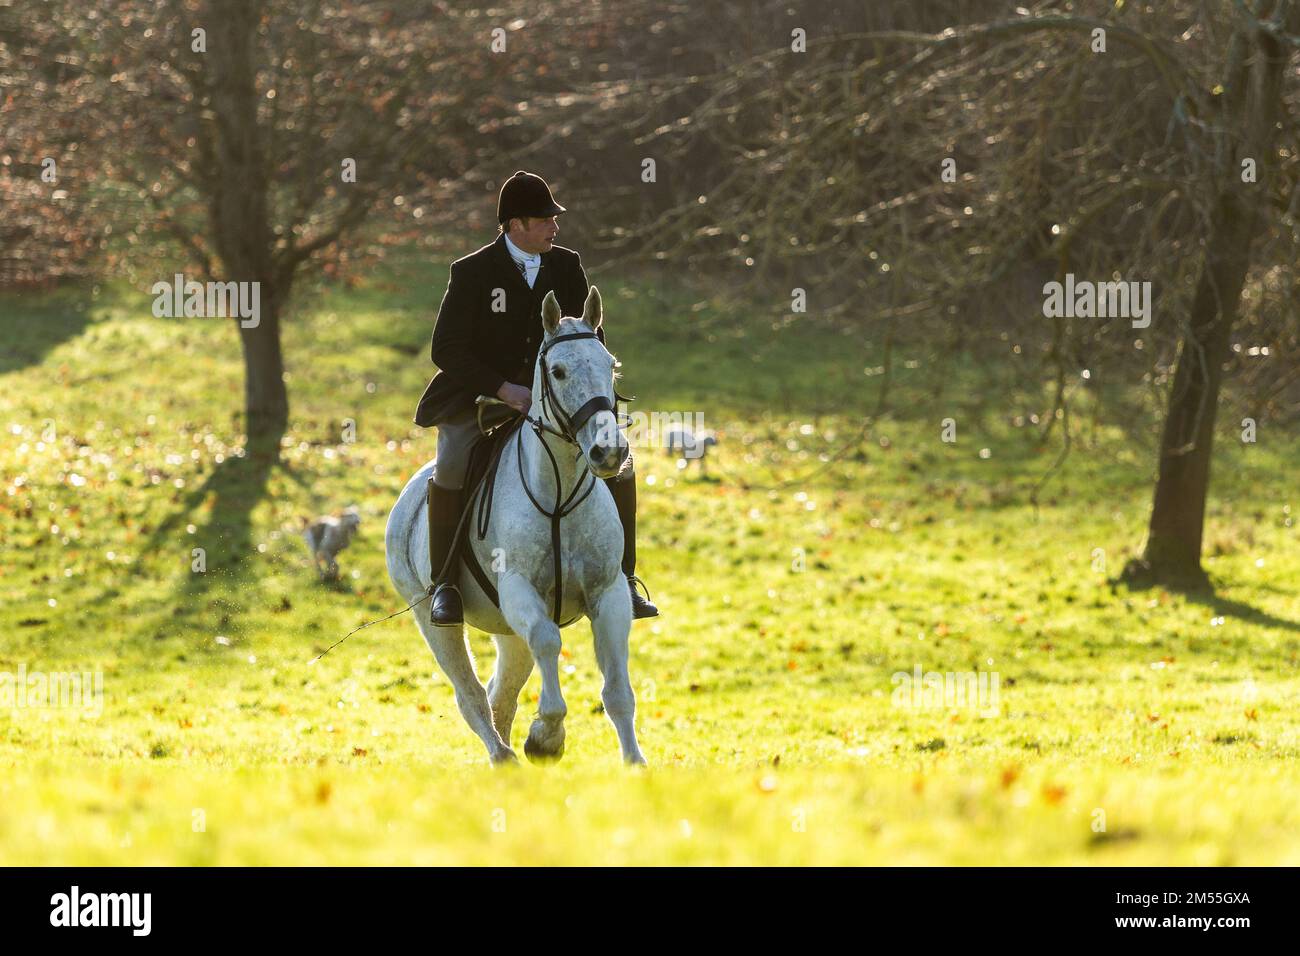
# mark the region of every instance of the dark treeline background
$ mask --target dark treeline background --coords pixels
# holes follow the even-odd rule
[[[1095,420],[1122,426],[1150,450],[1157,477],[1147,552],[1128,575],[1201,585],[1201,534],[1214,438],[1235,440],[1243,417],[1285,428],[1300,420],[1299,145],[1294,118],[1300,106],[1300,5],[1287,0],[1033,3],[988,0],[699,4],[554,0],[481,9],[458,3],[254,0],[0,0],[0,285],[27,290],[111,273],[137,277],[143,288],[174,271],[263,282],[264,322],[240,333],[248,377],[244,401],[250,435],[280,436],[290,415],[278,331],[303,273],[346,277],[392,246],[470,229],[490,238],[496,189],[516,167],[541,172],[571,209],[560,237],[602,268],[655,270],[668,281],[694,279],[749,309],[756,337],[776,321],[833,325],[879,375],[865,380],[873,394],[845,401],[872,416],[888,413],[891,359],[899,342],[920,345],[933,360],[972,355],[1000,372],[982,394],[956,397],[962,412],[977,416],[1025,406],[1040,441],[1067,449],[1082,438],[1070,410],[1083,399]],[[1151,281],[1154,322],[1143,330],[1123,318],[1044,318],[1043,284],[1071,273],[1080,279]],[[343,159],[356,160],[356,183],[340,180]],[[796,288],[807,294],[807,312],[793,308]]]

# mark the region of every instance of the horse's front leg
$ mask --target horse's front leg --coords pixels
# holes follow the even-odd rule
[[[603,677],[602,700],[605,712],[615,726],[624,760],[630,764],[644,765],[646,761],[637,743],[634,723],[635,700],[628,673],[629,639],[632,618],[631,599],[625,580],[621,577],[597,597],[592,622],[595,652],[598,665]]]
[[[494,725],[502,739],[509,745],[512,727],[516,712],[519,694],[531,673],[534,665],[532,653],[526,642],[514,634],[495,634],[493,638],[497,648],[497,660],[494,674],[488,685],[488,696]]]
[[[549,617],[545,603],[530,582],[519,574],[514,572],[501,575],[499,589],[502,614],[516,634],[526,641],[541,675],[541,689],[538,712],[525,743],[525,752],[530,760],[557,760],[563,755],[565,736],[564,719],[567,714],[567,707],[561,693],[559,681],[559,661],[561,642],[560,630]]]

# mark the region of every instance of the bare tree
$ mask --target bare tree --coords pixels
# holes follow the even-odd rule
[[[1300,4],[1279,0],[1261,3],[1254,14],[1243,6],[1236,21],[1225,67],[1218,113],[1212,118],[1217,140],[1212,181],[1214,196],[1209,236],[1188,324],[1181,346],[1162,437],[1158,476],[1144,557],[1127,569],[1130,577],[1148,576],[1181,586],[1204,587],[1209,583],[1201,566],[1202,539],[1216,416],[1224,366],[1229,355],[1242,292],[1275,171],[1276,144],[1283,107],[1284,85],[1300,35]],[[1243,182],[1242,163],[1258,166],[1258,181]]]
[[[260,321],[238,323],[246,371],[244,405],[248,435],[274,449],[289,417],[279,328],[299,272],[348,237],[379,205],[451,172],[468,160],[460,113],[493,80],[494,64],[481,54],[488,40],[442,4],[422,7],[396,2],[354,3],[325,0],[291,3],[274,0],[114,0],[91,6],[55,0],[23,14],[46,22],[33,51],[38,63],[55,61],[76,76],[78,97],[59,100],[64,136],[86,161],[68,188],[72,209],[90,210],[89,197],[126,185],[138,219],[155,221],[203,278],[259,283]],[[43,107],[39,97],[27,96],[22,114],[30,120]]]
[[[300,271],[334,254],[378,208],[429,211],[428,221],[456,221],[444,202],[463,183],[480,203],[493,178],[511,173],[534,136],[516,122],[536,89],[562,90],[567,84],[556,63],[588,70],[576,54],[609,40],[620,21],[577,0],[551,0],[541,9],[518,1],[485,11],[434,0],[412,4],[401,0],[45,0],[0,18],[0,41],[22,40],[21,57],[0,50],[0,100],[9,127],[30,133],[13,149],[22,174],[0,197],[24,204],[24,220],[36,225],[49,218],[136,230],[144,220],[156,224],[204,278],[260,283],[261,322],[239,330],[246,370],[244,403],[249,434],[277,438],[289,417],[279,328]],[[36,133],[54,112],[60,138],[84,160],[59,209],[48,191],[33,186]],[[0,230],[25,263],[55,243],[11,226]],[[126,185],[115,211],[129,207],[132,222],[112,223],[113,209],[101,216],[95,200]],[[39,68],[60,82],[54,104],[39,75]]]
[[[451,155],[435,149],[451,122],[442,108],[455,105],[474,85],[446,81],[458,32],[449,17],[397,3],[352,4],[317,1],[303,5],[257,0],[204,0],[200,4],[171,2],[160,13],[145,3],[116,22],[127,25],[113,36],[126,47],[116,75],[127,74],[128,122],[152,144],[151,151],[133,151],[109,171],[143,188],[160,218],[209,276],[260,283],[261,321],[239,324],[245,365],[245,411],[250,436],[279,438],[289,416],[279,324],[302,265],[353,231],[384,197],[390,197]],[[96,35],[97,49],[112,37]]]
[[[969,351],[996,359],[1008,387],[1043,406],[1033,415],[1039,443],[1057,437],[1067,453],[1073,437],[1071,402],[1112,403],[1111,415],[1146,444],[1163,405],[1165,422],[1145,569],[1158,580],[1197,582],[1215,410],[1226,374],[1239,376],[1231,401],[1283,420],[1299,413],[1295,355],[1300,154],[1284,103],[1300,99],[1300,87],[1284,83],[1297,39],[1294,2],[1113,6],[1101,17],[1000,4],[876,5],[829,32],[804,4],[774,5],[773,45],[702,75],[656,78],[618,91],[628,116],[649,116],[637,145],[658,160],[661,178],[678,185],[672,199],[606,236],[609,247],[633,258],[645,254],[722,273],[770,303],[773,320],[788,314],[791,289],[804,288],[814,304],[805,320],[839,324],[877,355],[902,327],[941,356]],[[1043,286],[1070,273],[1102,280],[1147,280],[1156,290],[1159,322],[1138,332],[1126,316],[1044,318]],[[1243,323],[1256,349],[1234,340],[1239,298],[1253,273],[1252,306]],[[1256,182],[1242,182],[1241,159],[1256,160]],[[788,37],[806,26],[805,50]]]

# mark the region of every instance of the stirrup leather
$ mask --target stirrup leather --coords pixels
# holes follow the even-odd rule
[[[647,586],[636,574],[627,575],[628,582],[634,586],[639,584],[645,592],[646,600],[653,601],[653,600]]]

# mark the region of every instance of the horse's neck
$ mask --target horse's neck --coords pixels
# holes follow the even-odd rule
[[[556,471],[558,466],[560,489],[558,500],[562,503],[573,490],[581,472],[578,449],[560,438],[544,430],[540,434],[525,422],[522,439],[522,469],[528,483],[528,488],[541,504],[550,510],[556,502]],[[543,442],[550,450],[551,456],[547,455]],[[555,459],[553,467],[551,457]]]

